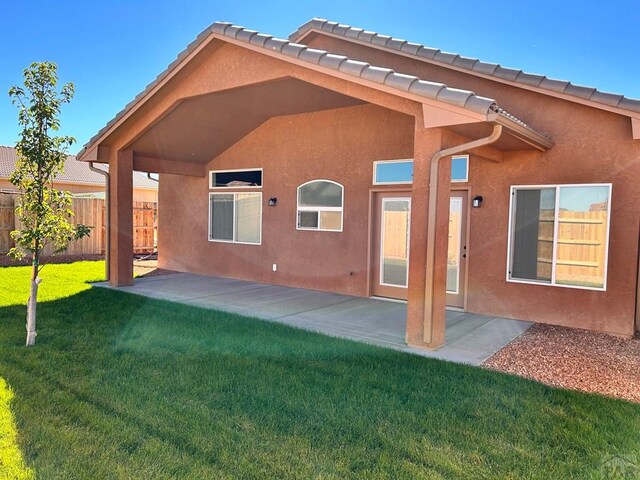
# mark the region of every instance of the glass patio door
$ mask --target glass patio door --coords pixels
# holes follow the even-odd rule
[[[409,266],[410,207],[411,201],[410,197],[398,195],[397,193],[377,194],[377,206],[375,236],[375,244],[373,278],[373,295],[401,299],[407,299],[407,293]]]
[[[467,250],[466,242],[467,204],[467,191],[452,191],[450,201],[447,265],[446,298],[446,302],[447,306],[459,308],[464,308],[465,292],[465,277]]]

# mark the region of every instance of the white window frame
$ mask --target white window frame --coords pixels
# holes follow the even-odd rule
[[[344,186],[341,184],[332,180],[326,179],[313,179],[298,186],[296,192],[296,230],[305,231],[311,231],[334,232],[336,233],[343,232],[344,222]],[[341,188],[341,207],[314,207],[300,206],[299,201],[299,193],[301,188],[314,182],[328,182],[337,185]],[[326,229],[320,228],[320,213],[324,211],[329,212],[341,212],[340,230],[332,229]],[[318,228],[302,227],[299,226],[299,212],[318,212]]]
[[[453,155],[451,160],[453,161],[455,159],[460,159],[464,158],[466,163],[466,175],[464,179],[455,179],[451,178],[451,183],[467,183],[469,180],[469,155],[467,154],[465,155]]]
[[[209,170],[209,190],[219,190],[240,189],[261,189],[264,184],[264,173],[263,168],[246,168],[242,169],[227,169]],[[256,186],[216,186],[213,185],[213,174],[217,173],[238,172],[247,172],[250,171],[260,171],[261,173],[262,185]]]
[[[215,192],[209,192],[209,204],[208,209],[209,213],[208,222],[208,241],[210,242],[234,244],[251,245],[257,246],[262,245],[262,231],[263,197],[263,193],[261,192],[226,191],[227,187],[223,187],[225,190],[224,192],[217,191]],[[233,217],[232,215],[233,221],[232,231],[235,238],[236,234],[236,217],[235,213],[236,203],[236,198],[238,194],[246,194],[260,195],[260,218],[259,241],[258,243],[237,241],[238,240],[234,240],[212,239],[212,225],[211,221],[212,217],[212,197],[216,195],[233,195],[234,208]]]
[[[401,181],[383,182],[377,181],[377,166],[381,164],[398,163],[405,163],[409,162],[414,164],[414,159],[410,158],[405,159],[383,160],[373,161],[373,178],[372,183],[375,185],[398,185],[402,184],[409,185],[413,183],[413,180],[409,181]]]
[[[596,291],[606,291],[607,287],[608,271],[609,243],[611,221],[612,183],[582,183],[580,184],[558,184],[536,185],[516,185],[510,187],[509,217],[508,228],[506,281],[512,283],[528,284]],[[573,285],[561,284],[556,283],[557,244],[558,238],[559,200],[560,190],[563,187],[609,187],[609,192],[607,210],[607,220],[605,244],[604,272],[603,287],[593,287]],[[555,196],[554,229],[552,252],[551,281],[549,282],[524,279],[510,278],[510,273],[512,258],[513,226],[515,213],[513,209],[516,190],[536,190],[555,188]]]

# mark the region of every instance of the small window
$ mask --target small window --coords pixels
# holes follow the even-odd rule
[[[469,155],[463,155],[461,156],[453,156],[451,162],[451,182],[468,182]]]
[[[210,171],[210,189],[221,188],[258,188],[262,187],[262,169],[253,169],[249,170],[237,170],[215,171]]]
[[[378,161],[374,162],[374,176],[373,183],[378,185],[383,184],[411,184],[413,180],[413,160],[409,159],[402,160],[396,160]]]
[[[512,187],[511,206],[509,262],[508,280],[588,289],[605,290],[606,286],[611,189],[611,184],[591,184],[587,185],[559,185],[528,187]]]
[[[325,180],[315,180],[306,183],[298,187],[297,224],[297,229],[304,230],[342,231],[343,223],[343,186],[333,181]]]
[[[261,236],[262,193],[209,193],[209,212],[210,216],[209,231],[209,241],[253,244],[261,244]]]

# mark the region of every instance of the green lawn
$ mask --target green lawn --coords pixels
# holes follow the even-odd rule
[[[601,478],[601,463],[612,454],[633,458],[640,449],[640,405],[589,395],[549,388],[526,380],[479,369],[422,358],[230,314],[219,313],[87,286],[86,282],[101,278],[104,264],[87,262],[70,265],[51,265],[44,268],[36,348],[23,348],[27,267],[0,268],[0,378],[0,422],[0,479],[31,478],[26,464],[39,479],[112,478],[150,479],[287,478],[466,478]],[[12,439],[14,426],[22,460]],[[10,388],[14,398],[8,403]]]

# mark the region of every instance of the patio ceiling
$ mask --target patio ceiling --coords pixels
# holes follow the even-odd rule
[[[292,78],[285,78],[277,80],[218,92],[185,99],[179,102],[175,106],[128,146],[138,155],[199,164],[206,164],[271,117],[311,112],[346,107],[363,104],[363,101],[317,86]]]

